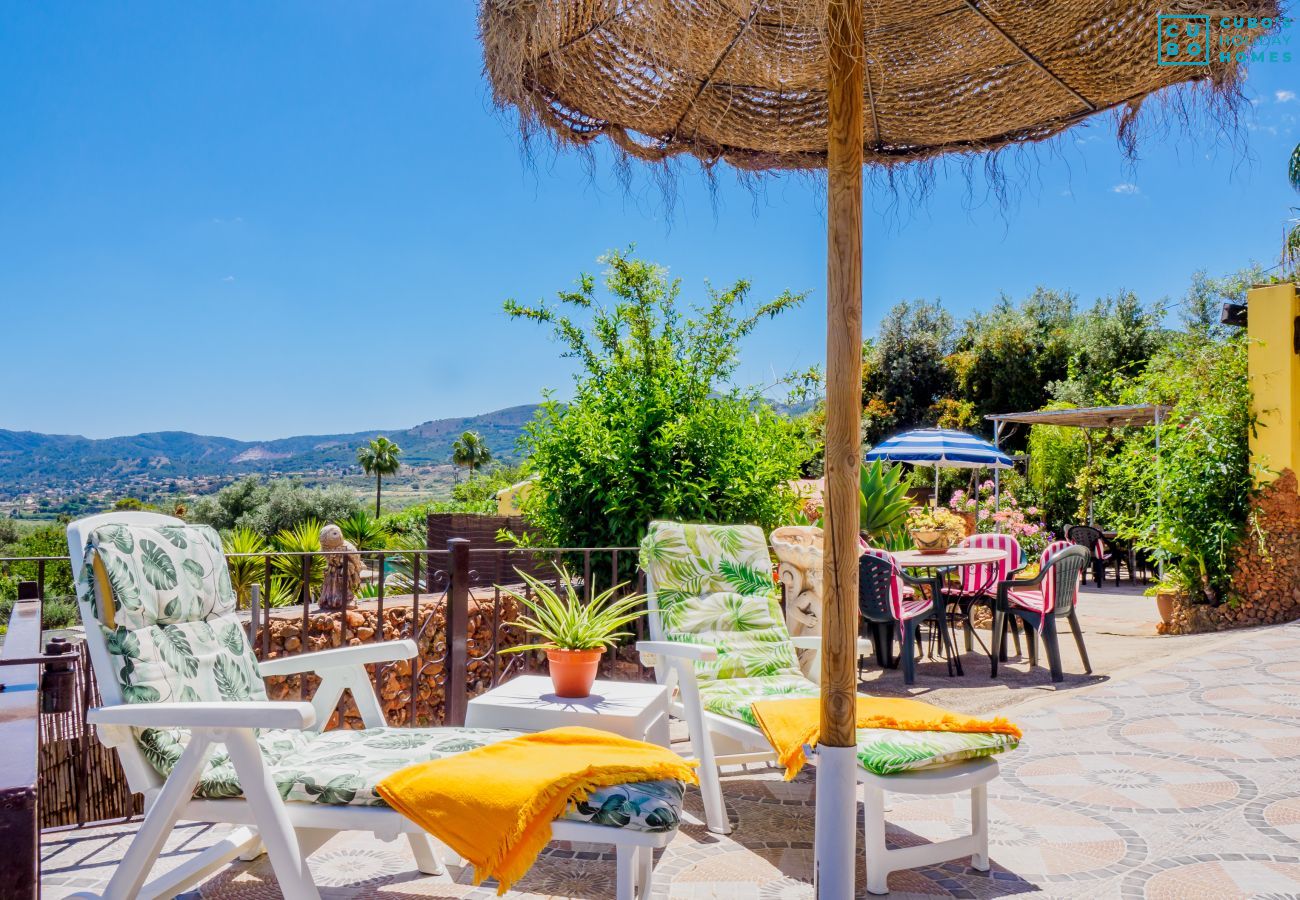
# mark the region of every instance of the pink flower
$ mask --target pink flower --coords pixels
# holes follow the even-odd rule
[[[984,481],[980,486],[982,490],[993,490],[995,486],[994,482],[990,479]]]
[[[1038,515],[1039,511],[1036,506],[1031,506],[1025,509],[1027,514],[1033,516]]]
[[[985,520],[989,518],[989,514],[988,510],[980,510],[978,514],[978,520]]]

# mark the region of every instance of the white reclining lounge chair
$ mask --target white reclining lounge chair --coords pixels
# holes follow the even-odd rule
[[[387,728],[365,665],[415,657],[415,642],[402,640],[306,653],[258,663],[239,619],[219,538],[211,528],[152,513],[118,511],[71,523],[68,538],[81,615],[104,706],[88,713],[104,744],[116,748],[131,788],[144,795],[146,817],[102,896],[118,899],[169,897],[192,886],[238,856],[251,859],[265,848],[285,898],[319,898],[306,858],[339,831],[366,831],[388,841],[406,835],[421,873],[440,874],[443,868],[428,834],[383,803],[373,790],[375,783],[396,769],[514,736],[510,730],[454,728]],[[665,846],[677,831],[683,786],[677,781],[657,781],[604,788],[553,825],[555,839],[611,844],[616,847],[618,900],[649,895],[654,849]],[[208,850],[146,884],[146,879],[177,819],[243,825]],[[267,701],[263,676],[314,673],[322,678],[311,703]],[[350,690],[367,729],[321,732],[345,689]]]
[[[754,526],[700,525],[653,521],[641,546],[641,565],[646,575],[651,640],[637,644],[659,681],[675,688],[673,714],[686,720],[694,754],[700,762],[699,775],[709,831],[725,834],[731,830],[719,780],[721,766],[776,761],[771,746],[757,726],[749,705],[762,698],[819,696],[819,689],[798,667],[795,649],[820,649],[820,637],[791,638],[781,615],[771,561],[762,531]],[[990,755],[1015,746],[1015,741],[1002,735],[859,729],[857,781],[862,785],[868,888],[873,893],[886,893],[888,873],[970,855],[974,869],[988,870],[987,783],[998,774],[998,763]],[[946,841],[888,850],[885,843],[884,792],[930,795],[971,791],[972,834]],[[897,774],[877,774],[863,765],[864,761]],[[859,641],[859,654],[869,652],[867,642]]]

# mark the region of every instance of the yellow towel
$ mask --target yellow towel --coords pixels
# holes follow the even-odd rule
[[[586,799],[594,788],[668,778],[696,784],[695,762],[686,760],[666,748],[583,727],[566,727],[517,737],[452,756],[415,764],[386,777],[375,789],[388,804],[438,838],[475,866],[475,885],[490,877],[498,878],[498,895],[526,873],[552,835],[551,823],[572,804]]]
[[[907,698],[868,697],[859,695],[857,699],[856,728],[880,728],[911,731],[937,731],[1005,734],[1020,738],[1022,733],[1017,726],[1003,718],[983,720]],[[804,745],[815,747],[819,741],[820,718],[820,698],[786,698],[757,701],[750,706],[760,728],[775,750],[786,771],[785,780],[792,780],[807,761],[804,751]]]

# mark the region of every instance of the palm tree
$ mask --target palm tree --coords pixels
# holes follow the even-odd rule
[[[477,469],[491,461],[492,454],[478,433],[466,430],[453,444],[452,460],[454,465],[468,467],[471,478]]]
[[[400,467],[401,448],[386,437],[380,436],[370,441],[368,445],[357,449],[357,460],[367,474],[374,474],[376,478],[376,502],[375,515],[380,516],[382,477],[396,473]]]

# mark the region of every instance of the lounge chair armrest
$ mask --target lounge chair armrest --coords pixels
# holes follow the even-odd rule
[[[89,709],[86,721],[97,726],[125,726],[151,728],[181,727],[186,728],[270,728],[304,730],[315,723],[316,715],[311,703],[266,701],[224,701],[220,702],[170,702],[126,704]]]
[[[822,635],[800,635],[791,637],[791,643],[796,649],[805,650],[820,650],[822,645]],[[857,651],[860,656],[871,652],[871,646],[870,641],[864,638],[857,638]]]
[[[413,658],[419,653],[415,641],[405,639],[309,652],[260,662],[259,670],[262,677],[297,674],[307,672],[319,672],[330,668],[388,662]]]
[[[640,641],[636,643],[637,653],[659,655],[694,661],[709,661],[716,660],[718,656],[716,648],[704,645],[666,641]]]

